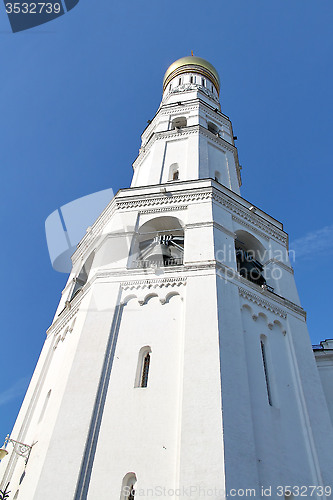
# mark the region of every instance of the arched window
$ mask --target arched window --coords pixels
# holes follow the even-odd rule
[[[179,78],[179,83],[177,84],[181,85],[182,81],[182,78]]]
[[[169,216],[153,218],[140,227],[135,242],[133,243],[130,257],[133,267],[141,268],[174,266],[183,264],[184,246],[184,230],[178,218]]]
[[[135,473],[131,472],[129,472],[123,478],[121,491],[120,500],[135,500],[135,491],[134,487],[137,480]]]
[[[81,290],[86,283],[87,282],[90,271],[91,270],[94,257],[94,252],[92,252],[87,259],[85,263],[82,267],[79,273],[74,279],[74,286],[69,300],[72,300],[79,290]]]
[[[143,359],[142,369],[141,382],[140,386],[143,387],[147,387],[148,383],[148,379],[150,360],[150,353],[148,352]]]
[[[190,83],[193,84],[194,82],[194,77],[192,76],[190,76]]]
[[[174,181],[179,180],[179,167],[178,163],[172,163],[174,164],[170,165],[169,172],[168,181]]]
[[[215,124],[212,122],[208,122],[207,127],[209,131],[215,135],[218,135],[219,131],[219,129],[216,124]]]
[[[203,87],[207,86],[206,85],[205,79],[203,78],[202,77],[202,82],[201,82]]]
[[[148,381],[150,364],[151,356],[151,348],[148,346],[144,346],[146,347],[141,348],[139,353],[138,360],[136,375],[135,383],[135,387],[139,387],[144,388],[148,387]]]
[[[245,231],[240,230],[236,232],[235,248],[236,252],[237,270],[242,277],[273,292],[273,288],[267,285],[264,275],[262,262],[266,259],[266,251],[262,244],[251,234]]]
[[[220,173],[219,171],[215,171],[215,181],[216,181],[220,183],[220,176],[221,178]]]
[[[177,128],[182,128],[187,126],[187,121],[186,117],[178,117],[173,119],[171,125],[171,129],[173,130]]]

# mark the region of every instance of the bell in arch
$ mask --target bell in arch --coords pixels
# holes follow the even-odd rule
[[[163,235],[162,236],[158,236],[154,238],[154,240],[151,251],[147,257],[147,260],[153,264],[159,265],[163,265],[168,263],[172,257],[169,245],[169,238]]]

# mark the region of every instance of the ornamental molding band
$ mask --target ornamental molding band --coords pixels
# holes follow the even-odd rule
[[[220,192],[213,192],[213,200],[216,201],[248,222],[254,226],[253,229],[256,228],[260,229],[271,237],[272,237],[281,242],[286,246],[287,244],[287,236],[284,232],[274,228],[270,225],[261,220],[260,220],[259,216],[253,215],[242,209],[229,199],[224,198]],[[242,224],[244,223],[242,220]]]
[[[185,110],[186,112],[191,111],[197,111],[199,108],[199,104],[193,104],[189,105],[185,103],[182,106],[181,111],[178,104],[168,105],[169,106],[163,105],[160,109],[160,110],[156,115],[157,117],[157,114],[161,114],[162,116],[179,115],[179,116],[183,114]]]
[[[185,112],[192,111],[196,111],[201,108],[205,108],[205,114],[214,120],[216,120],[216,115],[218,116],[218,120],[222,122],[229,130],[230,123],[230,119],[219,110],[213,112],[212,108],[205,101],[201,100],[199,103],[194,103],[191,101],[184,102],[183,101],[181,111],[178,104],[167,105],[163,105],[155,116],[154,119],[159,113],[163,116],[177,115],[181,115]],[[146,129],[145,134],[147,133],[149,129]]]
[[[223,123],[223,126],[228,130],[223,130],[224,132],[229,134],[230,136],[230,128],[229,128],[231,124],[228,118],[219,111],[217,112],[212,113],[214,112],[209,108],[211,107],[206,106],[207,110],[205,111],[206,113],[206,118],[209,118],[213,120],[214,121],[218,120],[218,121]]]
[[[69,332],[70,335],[73,331],[76,320],[76,318],[75,317],[71,323],[71,325],[63,328],[56,334],[55,333],[56,340],[53,346],[53,349],[56,350],[60,343],[60,341],[64,342]]]
[[[116,200],[117,208],[124,210],[131,209],[135,209],[148,206],[146,207],[157,205],[163,205],[167,206],[177,204],[182,204],[188,202],[205,201],[210,200],[212,196],[212,192],[207,190],[203,190],[199,192],[184,193],[178,194],[171,194],[171,196],[163,196],[161,195],[149,198],[146,196],[141,196],[140,198],[127,200]]]
[[[238,175],[240,175],[240,171],[238,156],[236,147],[221,137],[217,136],[201,125],[194,125],[192,126],[187,126],[178,130],[177,129],[158,132],[153,132],[153,137],[140,149],[139,154],[135,161],[133,163],[133,168],[134,170],[139,166],[149,153],[152,146],[158,140],[167,140],[165,139],[181,140],[191,135],[200,133],[223,148],[233,153],[236,164]]]
[[[264,266],[268,266],[271,262],[272,263],[277,265],[291,274],[294,275],[294,269],[279,260],[275,258],[272,258],[265,262]]]
[[[47,329],[46,333],[47,337],[51,335],[57,336],[76,315],[79,309],[79,308],[81,301],[80,301],[74,306],[76,307],[72,307],[65,312],[65,308],[60,314],[61,316],[57,318],[57,320]]]
[[[55,337],[67,324],[77,313],[80,307],[82,300],[87,294],[91,287],[92,282],[96,280],[94,276],[93,279],[85,284],[83,288],[78,291],[74,298],[70,301],[66,301],[65,306],[59,314],[57,318],[47,330],[46,335],[48,336],[53,333]]]
[[[201,125],[200,126],[200,131],[204,136],[208,138],[213,142],[221,146],[225,149],[233,153],[234,155],[237,169],[239,169],[237,150],[236,149],[233,145],[218,135],[215,134],[207,129]]]
[[[267,310],[272,312],[282,318],[285,319],[287,318],[287,313],[278,307],[273,305],[273,304],[259,296],[244,289],[240,287],[239,288],[239,295],[245,299],[256,304],[261,307],[262,307]]]
[[[225,227],[215,221],[202,221],[204,222],[189,223],[185,225],[185,229],[194,229],[202,227],[212,227],[221,231],[234,239],[236,238],[236,234],[232,231]]]
[[[260,236],[268,241],[269,241],[270,237],[266,234],[258,229],[257,227],[252,224],[250,224],[241,219],[236,216],[233,215],[232,218],[234,221],[245,227],[246,227]]]
[[[260,305],[265,308],[272,308],[276,308],[279,312],[280,310],[283,314],[287,314],[283,310],[274,305],[269,301],[264,299],[256,294],[244,289],[241,287],[239,287],[239,291],[240,295],[249,300]],[[303,308],[283,297],[279,296],[275,294],[272,296],[272,300],[276,301],[283,307],[287,308],[298,316],[301,316],[306,322],[306,312]],[[262,293],[269,294],[271,292],[265,292],[264,289]],[[265,304],[268,306],[266,307]]]
[[[143,215],[153,213],[162,213],[172,211],[177,211],[186,210],[188,209],[188,205],[181,205],[177,206],[174,206],[162,208],[158,208],[152,209],[143,210],[139,211],[139,215]]]
[[[174,287],[184,285],[186,285],[187,278],[185,277],[173,278],[169,278],[149,279],[142,280],[138,280],[122,282],[120,285],[123,290],[127,290],[147,288],[150,289],[166,287]]]
[[[195,83],[184,83],[186,84],[179,85],[175,87],[168,91],[162,101],[163,102],[168,98],[170,94],[184,93],[185,92],[200,91],[211,99],[214,100],[219,106],[219,101],[217,96],[207,88]]]

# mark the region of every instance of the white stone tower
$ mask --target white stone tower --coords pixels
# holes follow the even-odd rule
[[[13,451],[1,462],[2,487],[10,481],[11,498],[22,500],[129,500],[142,498],[199,499],[252,496],[278,498],[297,494],[297,486],[313,498],[329,498],[333,480],[333,430],[315,362],[288,255],[288,239],[282,224],[240,196],[240,169],[230,119],[222,113],[219,102],[220,80],[213,66],[199,57],[184,57],[171,65],[164,78],[162,104],[142,135],[142,145],[135,163],[131,188],[120,190],[79,244],[73,258],[73,267],[12,434],[12,439],[32,446],[28,462]]]

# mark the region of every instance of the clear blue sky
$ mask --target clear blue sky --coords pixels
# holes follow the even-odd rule
[[[2,298],[2,310],[0,402],[0,439],[10,432],[67,277],[55,272],[50,265],[44,234],[44,221],[53,210],[79,197],[110,187],[115,191],[130,184],[132,168],[140,143],[140,134],[159,106],[163,73],[171,62],[192,52],[212,62],[220,73],[222,109],[232,120],[243,171],[243,196],[282,222],[292,241],[298,240],[299,256],[295,264],[296,279],[303,307],[308,311],[308,325],[313,343],[333,336],[331,328],[331,261],[333,256],[332,187],[332,52],[332,0],[224,0],[163,2],[159,0],[108,2],[104,0],[80,0],[79,4],[68,14],[50,23],[26,32],[12,34],[3,4],[0,5],[1,127],[0,163],[2,175]]]

